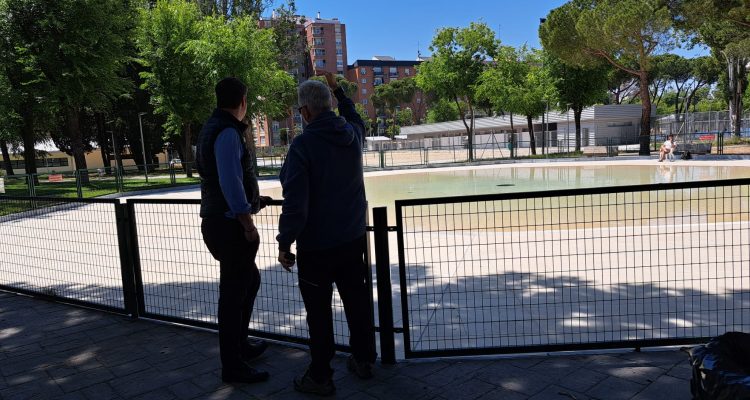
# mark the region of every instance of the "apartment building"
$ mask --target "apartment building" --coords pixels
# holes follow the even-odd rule
[[[370,118],[374,118],[378,116],[371,100],[377,86],[395,81],[399,79],[414,78],[416,75],[416,68],[422,62],[417,60],[413,61],[396,60],[392,57],[386,56],[376,56],[371,60],[356,60],[348,69],[346,77],[349,80],[357,83],[358,87],[357,93],[353,99],[356,103],[360,103],[364,105]],[[423,120],[426,114],[426,105],[422,93],[418,91],[411,103],[402,104],[401,108],[410,107],[417,118]]]
[[[326,19],[322,19],[319,12],[315,19],[310,19],[305,22],[305,28],[311,63],[313,71],[326,71],[346,76],[347,64],[346,26],[339,21],[338,18]]]

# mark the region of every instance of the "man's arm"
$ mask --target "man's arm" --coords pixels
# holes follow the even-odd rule
[[[253,240],[258,236],[251,216],[252,208],[247,200],[242,180],[243,172],[241,163],[242,151],[242,144],[236,130],[232,128],[227,128],[219,134],[214,144],[214,152],[216,160],[219,182],[222,192],[231,212],[242,225],[245,230],[248,240]]]
[[[361,145],[364,141],[365,123],[357,111],[353,101],[346,96],[342,88],[339,87],[333,74],[329,72],[324,72],[323,75],[324,75],[329,86],[338,102],[339,115],[343,117],[352,125]]]
[[[279,244],[279,250],[286,253],[290,251],[291,244],[296,240],[304,228],[307,222],[309,197],[309,188],[308,165],[306,161],[293,144],[289,150],[284,166],[283,193],[284,201],[283,199],[282,211],[279,221],[279,233],[276,238]]]

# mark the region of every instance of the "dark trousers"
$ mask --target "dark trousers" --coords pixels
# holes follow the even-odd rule
[[[374,362],[377,356],[375,348],[375,335],[371,317],[372,312],[368,294],[371,290],[366,281],[367,267],[365,263],[366,239],[364,236],[355,241],[333,249],[322,251],[298,251],[298,263],[299,285],[307,313],[307,320],[310,338],[310,348],[312,361],[309,370],[313,379],[320,382],[329,379],[333,373],[330,363],[335,353],[332,306],[333,283],[335,283],[343,303],[350,333],[350,345],[355,359],[364,362]]]
[[[241,363],[241,354],[243,347],[247,345],[248,328],[255,299],[260,286],[260,274],[255,263],[255,259],[259,246],[259,241],[249,242],[244,238],[244,227],[236,220],[223,217],[203,218],[201,227],[204,241],[214,258],[220,262],[220,292],[218,310],[220,353],[223,368],[228,369],[237,368]]]

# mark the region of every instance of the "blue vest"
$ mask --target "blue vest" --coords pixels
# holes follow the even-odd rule
[[[243,172],[242,180],[248,202],[252,205],[253,212],[257,213],[259,206],[259,190],[253,164],[252,153],[248,151],[244,134],[249,125],[237,120],[230,112],[219,109],[215,109],[213,113],[203,126],[198,138],[196,154],[196,166],[201,178],[201,205],[200,214],[201,218],[223,216],[230,210],[222,191],[220,185],[214,149],[215,142],[219,134],[227,128],[233,128],[237,133],[243,146],[243,153],[241,161]]]

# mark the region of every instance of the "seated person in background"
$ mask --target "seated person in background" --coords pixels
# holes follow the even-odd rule
[[[661,147],[658,161],[661,162],[667,157],[667,155],[674,152],[676,148],[676,144],[674,140],[674,135],[670,134],[667,139]]]

